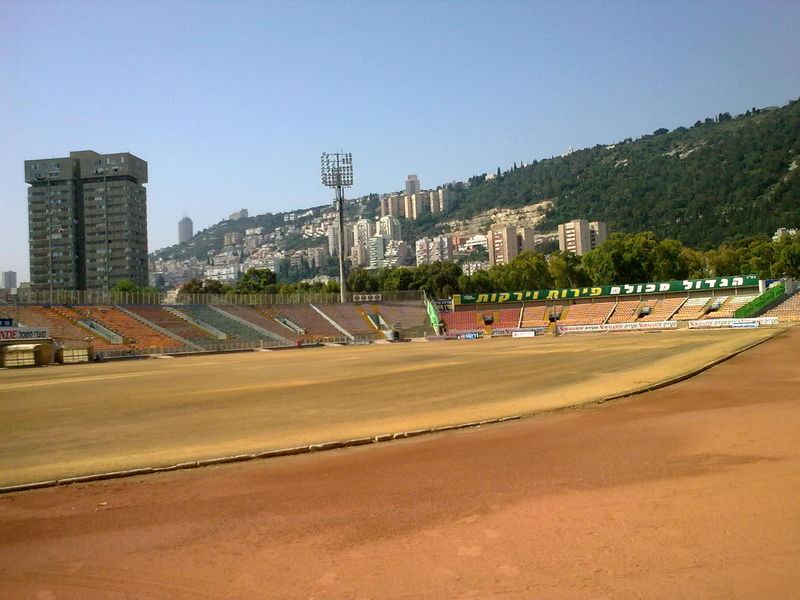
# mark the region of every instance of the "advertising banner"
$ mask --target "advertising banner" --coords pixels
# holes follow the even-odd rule
[[[608,286],[509,292],[461,294],[453,296],[453,305],[466,304],[495,303],[568,299],[634,295],[657,293],[704,291],[742,287],[751,287],[759,285],[759,275],[743,275],[739,276],[690,280],[631,284]]]
[[[492,330],[492,337],[504,336],[523,337],[532,337],[533,334],[541,335],[544,331],[545,328],[541,327],[537,328],[521,328],[516,327],[512,328],[496,328]],[[517,333],[526,334],[532,334],[530,335],[517,335]]]
[[[536,331],[523,331],[519,330],[517,331],[513,331],[512,333],[512,337],[517,338],[521,338],[534,337],[537,335]]]
[[[689,328],[695,329],[704,328],[717,328],[721,327],[740,328],[750,328],[769,325],[777,325],[779,320],[775,317],[759,317],[750,319],[736,319],[732,318],[724,319],[710,319],[689,321]]]
[[[49,338],[49,332],[47,328],[27,327],[0,327],[0,341],[12,340],[16,341],[42,339],[46,339]]]
[[[475,331],[469,331],[455,332],[453,333],[449,332],[445,333],[445,339],[476,339],[481,338],[485,335],[483,330],[477,330]]]
[[[677,321],[655,321],[653,322],[638,322],[624,323],[566,326],[558,326],[558,333],[582,333],[595,332],[616,331],[639,330],[668,329],[673,329],[678,327]]]

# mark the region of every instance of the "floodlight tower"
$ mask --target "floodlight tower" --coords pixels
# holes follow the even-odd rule
[[[323,185],[328,187],[335,188],[338,213],[339,261],[340,285],[340,299],[341,303],[346,303],[346,287],[344,262],[345,256],[344,203],[343,188],[353,186],[353,179],[352,158],[351,153],[323,153],[321,157],[321,176]]]

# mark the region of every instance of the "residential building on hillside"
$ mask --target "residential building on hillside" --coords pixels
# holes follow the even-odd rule
[[[309,248],[307,252],[307,259],[310,267],[318,269],[324,267],[329,257],[328,248],[325,246],[318,246],[320,247]]]
[[[184,216],[178,223],[178,231],[179,243],[184,243],[189,241],[193,236],[193,222],[188,216]]]
[[[231,246],[236,245],[242,243],[243,239],[243,233],[238,231],[232,231],[224,234],[223,238],[223,242],[224,246]]]
[[[101,154],[91,151],[77,151],[64,158],[25,160],[25,180],[28,184],[29,234],[31,284],[33,289],[64,289],[79,290],[108,289],[124,278],[142,286],[148,285],[147,220],[146,200],[147,162],[129,153]]]
[[[420,183],[418,178],[416,174],[411,174],[407,176],[405,187],[405,196],[412,196],[420,191]]]
[[[439,261],[453,261],[453,247],[452,238],[444,235],[440,235],[429,238],[423,238],[416,241],[416,265],[429,264]]]
[[[364,267],[368,266],[369,262],[369,254],[368,249],[366,245],[355,245],[352,249],[350,257],[352,266],[355,267]]]
[[[381,217],[390,216],[405,216],[404,196],[397,194],[389,194],[391,195],[386,195],[381,198]]]
[[[583,219],[577,219],[558,226],[558,241],[560,250],[573,252],[577,255],[582,255],[588,252],[604,242],[608,237],[607,224],[604,222],[589,222]]]
[[[376,230],[378,234],[383,236],[388,240],[397,240],[401,239],[401,225],[399,220],[396,216],[388,215],[380,218],[378,221]]]
[[[489,261],[490,265],[508,264],[516,256],[521,252],[534,249],[534,234],[532,229],[528,227],[517,228],[516,226],[504,224],[493,226],[487,235],[487,241],[489,253]]]
[[[384,267],[399,267],[408,265],[409,261],[409,248],[405,241],[399,240],[391,240],[387,241],[384,253]]]
[[[430,212],[430,196],[429,192],[417,192],[411,196],[411,218],[415,220],[418,219],[425,214]]]
[[[366,246],[369,240],[375,234],[375,226],[372,221],[361,218],[353,226],[353,238],[355,246]]]
[[[331,256],[339,256],[339,228],[338,223],[333,223],[328,229],[328,251]],[[353,229],[345,224],[345,238],[344,242],[345,256],[349,255],[354,244],[353,235]]]
[[[800,230],[796,229],[785,228],[781,227],[783,228],[778,228],[772,238],[773,242],[779,241],[783,237],[788,235],[791,236],[797,235]]]
[[[441,215],[449,212],[449,198],[447,190],[445,187],[441,187],[436,190],[429,191],[430,212],[435,215]]]
[[[382,268],[384,265],[385,252],[387,239],[381,235],[373,235],[368,241],[367,250],[368,248],[368,260],[369,268]]]

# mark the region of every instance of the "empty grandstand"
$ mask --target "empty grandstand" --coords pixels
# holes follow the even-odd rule
[[[650,313],[641,317],[641,321],[646,322],[652,322],[665,321],[671,318],[686,300],[686,297],[668,297],[657,301],[651,308]]]
[[[319,339],[334,338],[341,338],[345,336],[343,332],[335,327],[330,321],[323,316],[309,304],[282,304],[261,308],[272,314],[281,318],[289,320],[303,330],[305,334],[313,338]]]
[[[123,336],[125,344],[137,349],[162,349],[166,348],[177,349],[185,348],[186,344],[183,341],[154,329],[132,315],[125,312],[120,307],[106,306],[76,306],[75,310],[89,319],[97,322],[111,331]]]
[[[425,306],[421,303],[389,302],[369,306],[374,313],[380,316],[386,327],[398,331],[402,337],[420,337],[434,333]]]
[[[782,322],[800,322],[800,290],[797,290],[791,295],[779,304],[766,312],[763,316],[770,317],[775,317]]]
[[[381,333],[376,325],[370,318],[368,313],[361,306],[352,304],[324,304],[317,306],[311,305],[321,312],[340,329],[353,336],[366,337],[381,337]]]
[[[698,319],[704,315],[711,303],[714,298],[710,296],[703,296],[697,297],[688,298],[675,313],[672,317],[672,320],[687,320]]]
[[[200,322],[211,326],[227,334],[227,342],[247,344],[266,342],[275,343],[275,338],[249,324],[237,319],[213,306],[207,305],[198,305],[194,306],[181,306],[177,310]]]
[[[549,323],[549,318],[548,307],[544,304],[533,305],[531,304],[524,304],[522,310],[521,327],[525,328],[542,327],[546,327]]]
[[[266,334],[268,337],[278,341],[288,342],[290,341],[294,342],[308,340],[308,337],[293,330],[254,308],[245,306],[222,306],[217,309],[225,313],[233,318],[244,322]]]
[[[582,324],[604,324],[611,314],[615,307],[615,302],[580,302],[571,306],[569,311],[565,317],[561,319],[561,324],[565,325]]]
[[[217,339],[208,332],[197,326],[160,307],[148,306],[134,306],[132,307],[126,307],[128,311],[137,315],[143,319],[149,324],[162,328],[183,339],[207,349],[211,349],[215,347]]]
[[[626,323],[633,322],[638,317],[639,311],[640,301],[638,300],[624,300],[617,303],[611,315],[607,320],[608,323]]]

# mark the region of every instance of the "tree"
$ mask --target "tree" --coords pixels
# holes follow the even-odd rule
[[[274,272],[268,269],[249,268],[242,276],[235,286],[236,293],[243,294],[248,294],[269,293],[270,289],[276,284],[276,276]]]
[[[508,287],[504,290],[497,291],[527,290],[546,289],[553,286],[553,279],[544,256],[534,251],[525,251],[514,257],[506,267],[505,272],[505,282]]]
[[[116,292],[138,292],[142,289],[139,285],[127,279],[122,279],[117,282],[114,286],[111,291]]]
[[[378,291],[378,287],[376,279],[371,276],[368,271],[362,268],[357,268],[352,271],[347,278],[347,289],[352,292],[373,292]]]
[[[582,267],[581,257],[571,252],[558,250],[552,253],[548,257],[548,270],[553,280],[553,284],[555,288],[572,288],[584,286],[590,283],[587,276]]]
[[[189,281],[184,283],[180,288],[180,292],[183,294],[196,294],[205,293],[203,286],[203,281],[197,278],[193,278]]]

